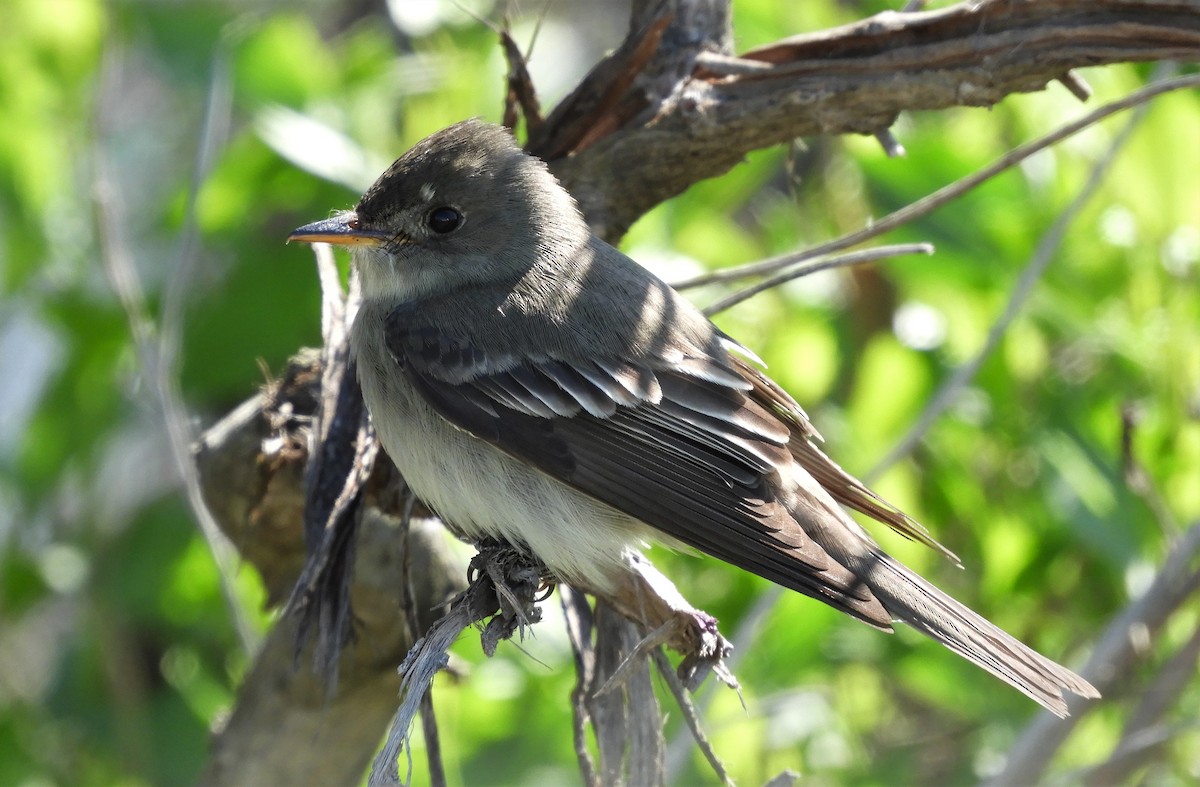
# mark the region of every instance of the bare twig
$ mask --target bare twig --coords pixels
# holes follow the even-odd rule
[[[401,526],[405,541],[403,580],[402,585],[402,603],[411,642],[417,642],[421,637],[420,624],[421,616],[416,604],[416,592],[412,585],[411,557],[412,551],[408,544],[413,512],[417,499],[411,489],[406,488]],[[440,739],[432,697],[432,689],[428,687],[422,697],[419,710],[430,778],[430,784],[436,787],[446,787],[446,777],[441,754]]]
[[[1077,133],[1118,112],[1143,104],[1164,93],[1200,87],[1200,75],[1189,75],[1165,80],[1146,86],[1116,101],[1112,102],[1057,130],[1016,148],[992,164],[890,214],[857,231],[806,250],[747,265],[705,273],[673,284],[676,289],[686,289],[714,283],[773,273],[785,267],[851,247],[929,214],[938,208],[960,197],[996,175],[1020,163],[1035,154]]]
[[[722,762],[716,754],[704,732],[694,703],[660,647],[653,649],[652,657],[660,675],[666,683],[675,699],[694,742],[705,758],[721,783],[730,787],[734,784]]]
[[[405,749],[411,724],[437,672],[446,667],[448,650],[461,633],[473,623],[465,607],[457,607],[439,621],[434,628],[411,649],[400,669],[404,676],[402,687],[403,700],[393,716],[385,742],[374,760],[367,782],[370,786],[400,784],[397,764],[401,750]],[[409,775],[403,783],[408,784],[411,780],[411,755],[409,755]]]
[[[602,781],[587,745],[587,727],[590,716],[587,706],[587,700],[595,683],[595,649],[592,641],[593,623],[592,611],[585,596],[567,585],[559,585],[560,601],[564,614],[575,663],[576,682],[571,695],[574,749],[585,787],[601,787]]]
[[[237,570],[237,551],[220,530],[202,498],[201,483],[192,458],[192,445],[195,438],[192,423],[178,389],[177,360],[185,296],[194,281],[197,257],[195,198],[228,134],[230,103],[229,70],[223,51],[213,57],[204,122],[198,143],[194,169],[189,188],[185,220],[176,254],[176,269],[166,292],[161,320],[157,325],[152,317],[124,233],[125,222],[119,207],[122,201],[105,149],[98,143],[94,150],[95,176],[93,187],[97,235],[100,239],[103,268],[126,315],[141,367],[152,388],[167,436],[172,457],[196,521],[217,566],[221,589],[244,652],[254,653],[261,639],[250,623],[237,598],[234,583]],[[105,56],[105,70],[112,79],[116,55],[111,49]],[[107,106],[101,101],[95,123],[103,128]],[[103,130],[95,138],[104,139]]]
[[[441,618],[422,639],[413,645],[400,668],[403,678],[401,692],[403,699],[392,719],[385,742],[375,759],[368,780],[370,786],[400,784],[397,766],[400,750],[405,749],[411,724],[437,672],[444,668],[448,661],[447,653],[460,634],[476,622],[469,604],[455,604],[447,615]],[[409,769],[411,777],[411,759]]]
[[[438,729],[432,697],[432,688],[427,688],[421,698],[419,713],[421,718],[423,739],[425,743],[430,777],[430,784],[434,787],[445,787],[447,781],[442,759]]]
[[[910,453],[935,422],[976,375],[983,364],[995,350],[1031,295],[1035,286],[1053,259],[1070,225],[1097,191],[1121,148],[1131,136],[1144,116],[1146,108],[1144,104],[1114,138],[1105,154],[1093,167],[1086,182],[1072,201],[1058,216],[1053,224],[1042,237],[1032,257],[1018,278],[1003,311],[990,328],[984,344],[970,360],[960,366],[941,384],[922,410],[917,420],[891,450],[877,464],[867,476],[868,481]]]
[[[407,743],[412,722],[430,689],[434,676],[447,666],[449,649],[464,630],[492,616],[481,637],[484,651],[489,656],[493,654],[497,643],[541,617],[534,606],[536,593],[546,575],[546,569],[528,557],[506,545],[483,544],[472,564],[472,580],[468,588],[455,598],[448,613],[436,621],[422,638],[412,646],[400,667],[402,701],[393,718],[384,744],[374,760],[369,777],[369,785],[387,785],[400,783],[397,765],[401,750],[408,750]],[[411,777],[411,756],[408,769]]]
[[[1060,83],[1070,91],[1079,101],[1084,102],[1088,101],[1092,94],[1092,89],[1088,83],[1075,71],[1068,71],[1059,78]]]
[[[192,447],[196,437],[191,418],[182,400],[178,384],[178,359],[182,324],[187,298],[196,279],[199,251],[196,205],[197,197],[229,135],[232,103],[231,76],[224,42],[212,59],[212,72],[202,129],[188,191],[184,223],[176,255],[178,264],[165,293],[158,348],[158,360],[155,384],[170,439],[173,457],[184,481],[187,499],[218,567],[224,595],[229,603],[234,624],[244,649],[248,654],[257,649],[261,639],[237,601],[234,586],[237,569],[236,550],[223,535],[204,501],[198,472],[192,457]]]
[[[906,151],[902,143],[898,140],[890,129],[884,129],[875,132],[874,135],[879,142],[886,155],[890,158],[896,158],[906,156]]]
[[[798,278],[826,270],[857,265],[897,256],[913,254],[931,255],[935,249],[930,243],[908,243],[883,246],[834,256],[805,265],[784,270],[777,274],[756,284],[731,294],[704,308],[704,314],[711,316],[731,307],[764,291]]]
[[[624,653],[621,660],[607,677],[604,683],[594,692],[594,696],[602,696],[626,685],[636,670],[644,664],[646,658],[653,652],[657,650],[669,639],[672,624],[669,620],[653,631],[642,637],[631,649]]]

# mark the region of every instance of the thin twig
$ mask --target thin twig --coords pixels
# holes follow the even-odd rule
[[[704,308],[704,313],[708,316],[714,315],[762,292],[798,278],[826,270],[857,265],[897,256],[912,254],[931,255],[934,251],[933,245],[928,243],[909,243],[876,247],[826,258],[807,265],[788,269],[742,290],[733,293]]]
[[[403,700],[394,715],[384,744],[376,755],[368,780],[369,786],[400,784],[397,767],[400,751],[407,748],[408,735],[411,724],[434,677],[447,663],[449,649],[461,633],[474,623],[473,612],[469,603],[455,604],[451,610],[431,627],[428,633],[413,645],[399,670],[402,675],[401,695]],[[404,783],[411,782],[411,758],[410,754],[409,776]]]
[[[1092,94],[1092,90],[1089,84],[1075,71],[1068,71],[1059,78],[1060,83],[1080,101],[1085,102],[1089,100]]]
[[[895,136],[893,132],[889,129],[883,129],[875,132],[874,136],[880,144],[885,153],[888,158],[898,158],[906,155],[906,150],[903,145]]]
[[[154,322],[123,231],[124,223],[118,207],[121,201],[107,155],[99,142],[94,148],[95,174],[93,189],[103,268],[124,311],[142,370],[151,386],[167,435],[170,452],[198,526],[218,569],[220,585],[243,651],[251,654],[257,649],[260,639],[238,601],[235,584],[238,562],[237,550],[222,533],[204,501],[199,476],[192,458],[192,446],[196,436],[178,387],[177,360],[186,295],[194,282],[198,252],[195,206],[198,192],[228,134],[231,103],[228,66],[222,51],[214,55],[206,108],[187,200],[184,226],[179,237],[175,272],[165,292],[161,323]],[[102,129],[94,137],[102,140],[105,106],[101,102],[96,122]],[[111,59],[105,70],[112,72]]]
[[[766,623],[779,600],[787,591],[781,586],[772,584],[761,593],[754,601],[748,612],[739,619],[739,626],[732,639],[733,645],[724,662],[730,673],[736,672],[741,660],[749,653],[749,649],[762,633]],[[668,782],[674,782],[686,760],[690,746],[688,735],[681,731],[673,739],[667,747],[666,768]],[[704,712],[712,700],[713,693],[709,692],[699,699],[700,713]]]
[[[432,692],[430,687],[422,694],[419,713],[421,719],[423,738],[425,742],[430,779],[430,784],[434,787],[446,787],[447,781],[441,754],[440,741],[432,697]]]
[[[450,648],[462,632],[476,623],[491,617],[481,636],[484,652],[491,656],[500,640],[508,639],[514,631],[536,623],[540,616],[535,599],[537,589],[547,575],[546,567],[506,545],[481,545],[472,565],[473,576],[467,589],[454,598],[447,614],[435,621],[420,639],[413,644],[400,667],[402,700],[393,718],[383,745],[375,756],[368,779],[369,786],[399,784],[398,759],[401,749],[408,751],[409,731],[436,674],[448,665]],[[412,768],[410,752],[409,759],[409,783]]]
[[[703,730],[695,705],[672,666],[660,647],[654,647],[651,655],[658,670],[670,690],[683,716],[685,722],[697,747],[705,757],[713,771],[721,783],[730,787],[734,784]]]
[[[667,642],[674,625],[673,621],[667,621],[653,631],[646,634],[625,654],[621,661],[604,682],[592,695],[599,697],[607,694],[618,688],[623,688],[633,676],[648,654]]]
[[[576,681],[571,694],[573,745],[585,787],[601,787],[602,782],[594,760],[587,746],[587,727],[590,716],[587,706],[587,699],[594,685],[596,656],[592,636],[594,625],[592,611],[584,594],[567,585],[559,585],[560,603],[564,613],[568,637],[571,645],[575,663]]]
[[[415,600],[416,594],[412,584],[411,557],[412,551],[408,544],[413,511],[418,498],[410,487],[404,490],[404,504],[400,527],[405,539],[404,562],[404,579],[402,585],[402,603],[410,643],[416,643],[420,636],[419,612]],[[443,787],[447,784],[440,744],[440,737],[432,697],[432,686],[426,688],[421,699],[419,711],[431,785]]]
[[[1002,313],[992,325],[983,345],[970,360],[958,367],[939,387],[926,404],[917,420],[904,436],[875,466],[863,479],[869,483],[902,458],[910,453],[932,426],[976,375],[983,364],[992,354],[1031,295],[1035,286],[1053,259],[1070,225],[1098,190],[1122,146],[1127,142],[1145,115],[1147,108],[1144,104],[1116,135],[1102,158],[1093,165],[1087,181],[1069,205],[1060,213],[1051,227],[1042,237],[1032,257],[1020,275]]]
[[[178,360],[186,302],[196,280],[199,261],[199,235],[196,211],[198,195],[228,138],[231,126],[232,91],[229,65],[223,40],[212,60],[212,71],[201,134],[197,146],[193,173],[189,186],[183,225],[176,257],[176,266],[165,293],[158,347],[159,356],[155,383],[175,462],[184,481],[188,500],[218,568],[223,593],[230,606],[233,622],[243,648],[248,654],[256,651],[261,639],[238,602],[234,585],[239,560],[236,549],[221,531],[203,499],[199,475],[192,457],[192,447],[197,436],[179,390],[178,379]]]
[[[747,265],[710,272],[673,284],[678,290],[773,273],[781,268],[854,246],[928,214],[945,204],[959,197],[1000,173],[1016,165],[1037,153],[1115,113],[1143,104],[1155,97],[1171,91],[1200,87],[1200,75],[1190,75],[1165,80],[1144,87],[1119,100],[1110,103],[1057,130],[1013,150],[990,165],[888,215],[860,230],[822,244],[802,252],[782,256]]]

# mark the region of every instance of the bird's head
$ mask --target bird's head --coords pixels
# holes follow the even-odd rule
[[[589,233],[574,202],[540,160],[523,152],[506,129],[477,120],[466,120],[422,140],[392,164],[366,192],[354,209],[299,228],[289,235],[289,240],[328,243],[349,247],[363,283],[364,298],[401,302],[414,300],[467,287],[517,279],[538,262],[537,254],[563,253],[581,243]]]

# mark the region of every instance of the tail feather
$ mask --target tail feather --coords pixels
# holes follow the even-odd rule
[[[800,533],[788,533],[789,525],[803,531],[835,563],[848,570],[864,587],[857,590],[840,582],[834,587],[812,568],[816,562],[795,562],[795,573],[803,575],[804,582],[747,565],[772,580],[808,593],[881,628],[888,622],[881,612],[909,625],[1017,689],[1061,718],[1069,714],[1064,691],[1093,699],[1100,695],[1085,679],[1031,649],[885,554],[868,533],[841,508],[839,502],[883,522],[907,537],[934,547],[957,562],[956,558],[915,521],[886,502],[830,459],[815,443],[819,437],[801,408],[785,391],[750,364],[734,356],[733,365],[752,386],[749,398],[787,425],[792,434],[788,447],[794,461],[790,471],[780,466],[780,500],[787,507],[792,522],[781,525],[781,537],[776,538],[783,550],[805,542]],[[814,581],[829,592],[810,592]]]
[[[1068,713],[1064,690],[1090,699],[1101,696],[1092,685],[1070,670],[1041,655],[981,616],[955,600],[876,548],[871,548],[865,555],[845,555],[847,567],[856,573],[895,617],[1019,690],[1059,717],[1066,717]]]
[[[999,678],[1062,718],[1068,715],[1064,691],[1093,699],[1100,695],[1085,679],[1033,650],[937,588],[883,552],[870,537],[807,472],[801,470],[793,476],[796,484],[789,509],[795,523],[835,561],[850,571],[893,618],[912,627]]]

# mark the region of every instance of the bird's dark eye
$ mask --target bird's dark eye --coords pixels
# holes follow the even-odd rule
[[[432,209],[427,219],[427,226],[434,232],[440,234],[447,234],[457,229],[463,223],[463,216],[457,209],[447,206]]]

